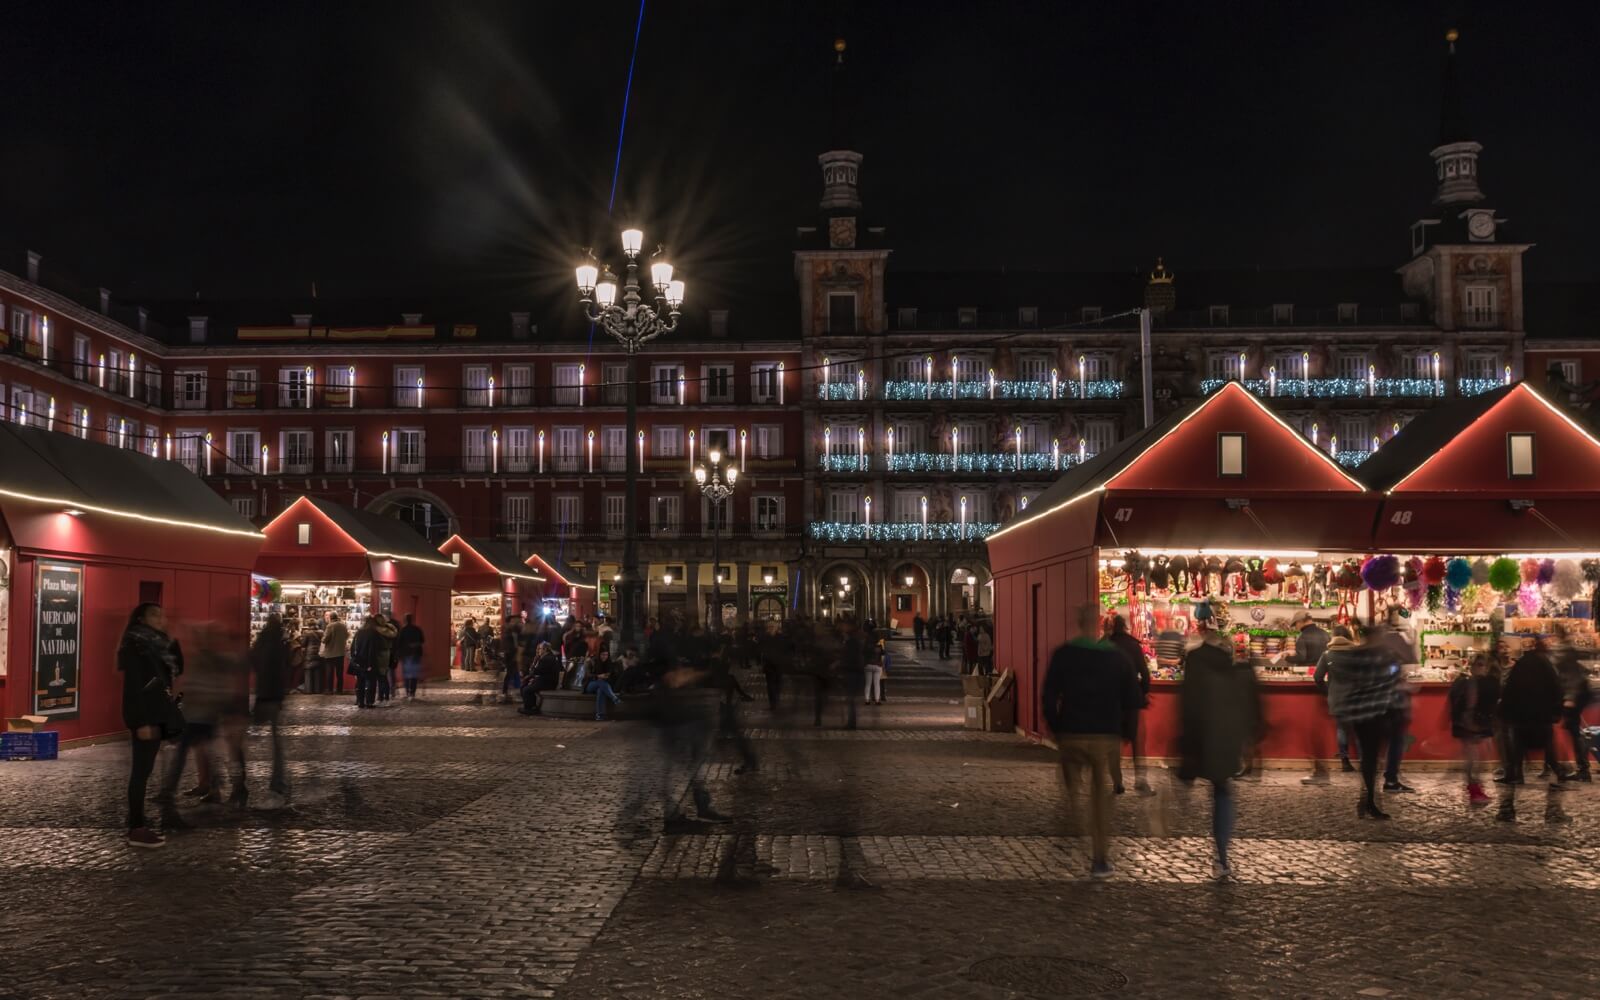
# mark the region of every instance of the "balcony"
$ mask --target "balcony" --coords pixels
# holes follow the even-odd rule
[[[993,385],[985,380],[953,382],[946,380],[900,380],[885,382],[883,389],[883,398],[894,401],[915,400],[981,400],[1122,399],[1127,385],[1121,380],[1106,379],[1086,380],[1067,379],[1056,382],[1052,396],[1052,383],[1036,381],[996,381]]]
[[[823,456],[819,460],[819,467],[822,471],[835,472],[865,472],[870,471],[870,456],[862,455],[832,454]]]
[[[852,382],[826,382],[818,385],[818,398],[822,400],[838,401],[842,400],[851,401],[868,398],[869,393],[865,385]]]
[[[1053,453],[1025,453],[1019,457],[1015,452],[958,454],[917,452],[895,454],[886,457],[886,472],[895,473],[961,472],[966,473],[1054,472],[1066,469],[1078,463],[1076,455],[1062,455],[1058,457]]]
[[[1325,399],[1348,398],[1439,398],[1445,395],[1445,382],[1431,379],[1397,378],[1352,379],[1348,378],[1315,378],[1311,379],[1242,379],[1242,386],[1257,397]],[[1235,379],[1208,379],[1201,381],[1202,395],[1210,395]]]
[[[826,542],[907,542],[926,541],[967,542],[979,541],[1000,528],[1000,524],[983,522],[953,523],[890,522],[886,523],[811,522],[807,528],[807,535],[810,539]]]
[[[1373,453],[1369,451],[1341,450],[1334,453],[1333,457],[1338,464],[1349,469],[1353,469],[1362,464]]]
[[[1460,378],[1456,383],[1458,393],[1463,396],[1473,396],[1493,391],[1509,384],[1506,379],[1486,378]]]

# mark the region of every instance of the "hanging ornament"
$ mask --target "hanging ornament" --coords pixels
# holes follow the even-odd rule
[[[1536,583],[1539,569],[1539,563],[1538,559],[1528,558],[1521,561],[1519,565],[1520,574],[1522,583],[1527,584]]]
[[[1437,613],[1443,605],[1443,592],[1444,588],[1440,585],[1427,586],[1426,593],[1426,606],[1430,613]]]
[[[1362,577],[1360,567],[1356,560],[1350,559],[1343,563],[1334,574],[1333,582],[1336,587],[1343,590],[1356,590],[1362,585]]]
[[[1445,607],[1448,612],[1454,613],[1458,611],[1461,605],[1461,590],[1447,586],[1444,590],[1444,597]]]
[[[1415,584],[1420,581],[1424,563],[1420,557],[1414,556],[1405,560],[1403,564],[1402,579],[1403,584],[1407,586]]]
[[[1490,583],[1490,563],[1485,559],[1481,557],[1473,563],[1471,568],[1472,572],[1471,582],[1480,585],[1485,585]]]
[[[1461,557],[1456,557],[1449,560],[1446,566],[1445,579],[1446,584],[1457,591],[1462,590],[1473,581],[1473,573],[1471,561]]]
[[[1268,584],[1278,584],[1283,582],[1284,576],[1277,559],[1270,558],[1266,560],[1262,570],[1264,582]]]
[[[1524,617],[1532,617],[1537,615],[1540,609],[1541,600],[1539,590],[1536,584],[1525,584],[1517,589],[1517,608]]]
[[[1167,590],[1171,581],[1169,566],[1170,562],[1168,556],[1160,555],[1153,559],[1150,566],[1150,586],[1156,590]]]
[[[1423,581],[1430,587],[1435,587],[1444,583],[1447,568],[1445,560],[1438,556],[1433,556],[1424,562],[1421,573]]]
[[[1266,590],[1267,582],[1264,570],[1265,562],[1261,557],[1250,557],[1246,562],[1247,580],[1249,588],[1253,593],[1260,593]]]
[[[1555,560],[1551,558],[1546,558],[1540,561],[1536,577],[1536,582],[1542,586],[1547,585],[1553,580],[1555,571]]]
[[[1502,557],[1495,560],[1489,568],[1488,583],[1494,590],[1504,594],[1509,594],[1515,591],[1521,582],[1520,568],[1515,560],[1506,557]]]
[[[1388,590],[1401,582],[1401,566],[1398,557],[1391,555],[1380,555],[1369,559],[1360,568],[1360,579],[1370,589],[1376,591]]]
[[[1585,581],[1581,567],[1574,559],[1562,559],[1555,562],[1552,583],[1552,593],[1557,599],[1570,601],[1579,596],[1582,592]]]

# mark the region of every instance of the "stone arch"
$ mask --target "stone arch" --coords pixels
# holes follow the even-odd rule
[[[399,487],[380,494],[372,499],[366,506],[367,511],[399,520],[412,527],[433,544],[440,544],[459,529],[459,520],[453,510],[436,493],[416,487]]]

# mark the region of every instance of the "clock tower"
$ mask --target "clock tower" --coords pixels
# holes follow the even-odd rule
[[[1411,259],[1399,269],[1406,294],[1426,301],[1435,324],[1445,330],[1495,330],[1521,332],[1523,287],[1521,256],[1532,244],[1503,242],[1502,225],[1507,221],[1488,206],[1479,184],[1479,155],[1483,147],[1471,137],[1464,112],[1457,47],[1461,34],[1453,28],[1446,33],[1439,140],[1430,153],[1435,169],[1435,189],[1430,210],[1411,226]]]

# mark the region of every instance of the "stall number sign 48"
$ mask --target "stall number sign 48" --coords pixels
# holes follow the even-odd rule
[[[1413,511],[1409,510],[1400,510],[1393,513],[1390,519],[1391,524],[1398,525],[1408,525],[1412,522],[1413,516]]]

